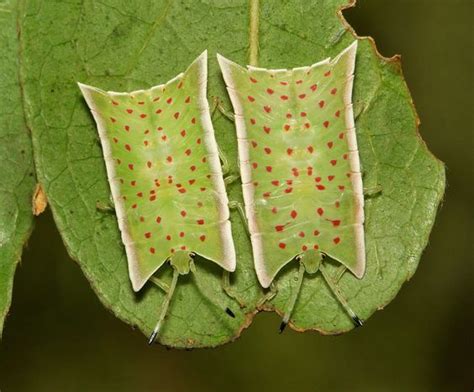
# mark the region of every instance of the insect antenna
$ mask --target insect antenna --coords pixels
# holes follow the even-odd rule
[[[328,274],[322,262],[319,269],[323,277],[331,290],[336,297],[339,302],[351,318],[355,326],[358,327],[363,326],[363,322],[350,307],[346,299],[337,285]]]
[[[286,310],[283,318],[279,328],[279,333],[282,333],[286,327],[293,311],[302,286],[305,270],[304,264],[300,261],[300,267],[299,267],[297,284],[296,289],[292,291],[290,298],[286,307]]]
[[[214,298],[212,293],[210,293],[205,284],[204,286],[196,273],[195,275],[194,273],[195,281],[199,290],[204,297],[205,297],[212,303],[223,310],[226,314],[235,319],[235,315],[232,310],[223,303],[220,299],[216,298]]]
[[[178,269],[173,268],[173,274],[171,284],[167,293],[164,301],[162,305],[161,310],[160,316],[156,325],[149,339],[148,344],[151,345],[154,341],[160,330],[163,322],[166,316],[169,306],[172,297],[176,287],[179,275]]]

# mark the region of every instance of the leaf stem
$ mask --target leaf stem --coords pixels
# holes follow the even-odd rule
[[[253,66],[258,66],[258,61],[259,39],[259,0],[249,0],[250,21],[249,30],[249,44],[250,48],[249,53],[249,64]]]

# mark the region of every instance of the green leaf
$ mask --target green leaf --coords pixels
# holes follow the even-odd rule
[[[30,135],[24,120],[21,91],[18,76],[18,44],[16,26],[16,15],[13,2],[0,3],[0,23],[2,27],[0,34],[0,45],[2,52],[0,59],[0,91],[2,103],[0,107],[0,159],[2,163],[0,167],[0,337],[2,332],[4,321],[10,305],[14,274],[16,266],[21,256],[22,249],[31,231],[33,225],[31,200],[35,183],[31,141]]]
[[[152,330],[164,297],[160,291],[149,285],[137,296],[132,291],[115,216],[97,209],[97,203],[109,201],[109,188],[94,123],[76,86],[79,81],[109,90],[124,91],[148,87],[167,80],[186,67],[204,48],[209,50],[209,95],[223,99],[226,106],[230,106],[215,56],[216,51],[241,64],[248,63],[249,41],[249,2],[245,0],[165,1],[44,2],[38,0],[20,3],[19,25],[21,45],[20,71],[23,78],[27,117],[32,130],[38,176],[46,191],[56,222],[71,256],[76,259],[103,303],[121,319],[148,334]],[[353,307],[363,319],[388,303],[415,270],[429,234],[444,188],[444,170],[442,164],[432,157],[417,134],[417,117],[397,59],[388,60],[380,57],[370,39],[360,39],[353,97],[365,187],[382,185],[383,193],[366,201],[367,275],[359,281],[346,271],[339,283]],[[354,35],[336,12],[348,3],[342,0],[291,0],[280,2],[265,0],[260,5],[259,65],[269,68],[293,67],[311,64],[326,57],[335,55],[353,41]],[[232,214],[233,232],[238,255],[237,272],[232,278],[233,288],[243,306],[239,312],[235,302],[226,299],[238,316],[235,320],[230,319],[201,295],[192,280],[180,280],[160,342],[175,347],[214,346],[235,339],[249,322],[262,295],[254,273],[250,245],[238,215]],[[352,329],[350,320],[331,294],[320,277],[306,277],[292,320],[293,327],[300,329],[318,329],[328,334]],[[230,159],[233,174],[238,173],[235,128],[224,116],[216,115],[213,120],[217,140]],[[288,299],[297,265],[289,265],[278,275],[279,294],[265,307],[282,312]],[[215,293],[225,299],[220,283],[220,269],[202,260],[196,262],[200,276]],[[240,184],[229,186],[230,200],[241,200]]]

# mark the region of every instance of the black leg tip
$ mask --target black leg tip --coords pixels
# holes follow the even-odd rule
[[[235,318],[235,314],[228,308],[226,308],[225,311],[230,317]]]
[[[285,329],[287,325],[287,322],[283,321],[282,321],[279,328],[279,333],[281,334]]]
[[[148,339],[148,344],[151,345],[153,344],[157,335],[157,332],[154,331],[150,336],[149,341]]]
[[[358,316],[353,316],[355,317],[352,317],[353,322],[356,328],[358,327],[362,327],[364,323],[363,322]]]

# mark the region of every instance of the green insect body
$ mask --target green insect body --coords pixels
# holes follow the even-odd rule
[[[218,151],[206,96],[207,70],[207,52],[203,52],[186,70],[165,84],[129,93],[106,92],[97,88],[79,84],[97,124],[104,155],[108,177],[120,229],[128,260],[130,280],[135,291],[139,291],[149,278],[168,260],[177,274],[184,274],[190,271],[182,262],[190,264],[192,255],[197,254],[216,263],[228,271],[235,271],[236,259],[229,218],[228,201]]]
[[[356,41],[332,60],[328,59],[311,66],[292,69],[270,70],[249,66],[245,68],[217,55],[234,109],[245,209],[250,231],[256,272],[262,287],[268,287],[282,268],[297,256],[308,272],[313,273],[321,269],[320,261],[326,255],[347,267],[356,277],[361,278],[365,272],[364,217],[364,199],[352,104],[352,91],[357,43]]]

